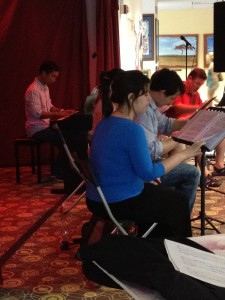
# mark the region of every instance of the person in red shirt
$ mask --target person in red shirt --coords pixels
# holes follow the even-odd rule
[[[198,91],[201,86],[203,85],[207,78],[207,76],[204,70],[200,68],[194,68],[189,74],[187,79],[184,83],[185,87],[185,93],[181,96],[178,97],[173,101],[172,106],[166,113],[167,116],[178,119],[188,119],[202,106],[203,102]],[[225,150],[225,139],[215,148],[215,162],[213,176],[225,176],[224,156]],[[206,184],[209,187],[217,187],[221,185],[219,181],[209,175],[209,172],[207,168],[205,168]]]
[[[189,119],[192,114],[196,112],[196,111],[203,103],[200,97],[200,95],[198,91],[199,89],[204,83],[207,78],[207,76],[204,70],[199,68],[194,68],[189,74],[187,79],[184,83],[185,87],[185,93],[181,96],[177,97],[173,102],[172,105],[172,109],[167,112],[171,118],[172,117],[178,119]]]

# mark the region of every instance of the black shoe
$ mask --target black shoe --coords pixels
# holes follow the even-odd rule
[[[212,174],[214,176],[225,176],[225,167],[223,168],[218,168],[214,166],[214,170]]]
[[[212,175],[208,175],[206,178],[205,184],[207,189],[208,186],[208,188],[213,187],[220,187],[222,183],[221,181],[214,178],[213,177]]]

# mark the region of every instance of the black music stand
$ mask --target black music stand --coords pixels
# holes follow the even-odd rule
[[[225,224],[225,222],[209,216],[205,214],[205,192],[206,188],[205,183],[205,163],[206,159],[205,151],[206,153],[206,149],[203,145],[202,149],[201,162],[201,175],[200,179],[201,199],[201,208],[198,216],[190,221],[192,221],[192,222],[200,219],[201,221],[201,228],[200,226],[201,231],[201,235],[205,235],[206,223],[207,223],[213,228],[206,228],[209,229],[214,230],[218,233],[220,233],[220,232],[212,222],[213,221],[217,222],[221,224]],[[212,188],[208,188],[206,189],[210,189]],[[217,190],[214,191],[218,192]]]
[[[217,105],[217,107],[224,107],[225,105],[225,86],[224,89],[223,95],[220,101]]]
[[[225,103],[225,92],[219,104],[215,107],[209,107],[208,110],[219,111],[224,111],[225,113],[224,109]],[[211,190],[221,194],[225,195],[225,192],[220,191],[216,189],[209,187],[207,187],[207,190]],[[214,97],[210,99],[211,100],[208,101],[213,100],[217,97]]]
[[[93,124],[93,118],[92,114],[85,114],[81,112],[76,112],[72,114],[63,118],[51,121],[51,126],[53,129],[56,123],[60,129],[63,133],[66,138],[67,143],[69,143],[71,148],[75,151],[80,158],[86,158],[88,150],[88,136],[89,132],[92,128]],[[63,182],[64,180],[64,189],[53,189],[50,193],[57,194],[65,194],[69,195],[74,191],[75,187],[79,185],[82,181],[80,177],[71,167],[70,163],[67,158],[67,154],[62,143],[62,150],[65,156],[64,175]]]

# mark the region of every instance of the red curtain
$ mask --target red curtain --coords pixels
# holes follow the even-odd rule
[[[96,31],[97,39],[96,37],[97,43],[97,81],[102,70],[109,70],[116,67],[120,67],[120,56],[119,35],[118,12],[119,8],[118,4],[118,0],[96,0]]]
[[[81,109],[86,97],[89,93],[89,72],[88,57],[89,59],[85,0],[0,0],[0,86],[1,118],[0,141],[1,145],[0,150],[0,166],[9,166],[14,164],[13,145],[14,139],[24,134],[24,123],[25,119],[24,108],[24,93],[28,85],[32,82],[38,71],[40,63],[45,59],[51,59],[57,62],[61,68],[60,76],[50,90],[53,103],[58,107]]]

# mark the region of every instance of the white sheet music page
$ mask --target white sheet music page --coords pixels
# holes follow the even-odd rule
[[[207,235],[201,236],[189,237],[190,240],[192,240],[208,249],[218,255],[223,256],[225,257],[225,234],[214,234],[212,235]]]
[[[172,241],[165,239],[164,243],[170,260],[174,266],[175,269],[185,274],[205,282],[221,287],[225,288],[225,257],[220,256],[213,253],[209,253],[189,246]]]

